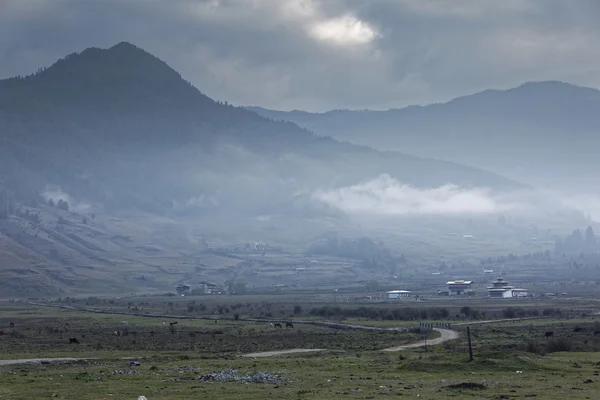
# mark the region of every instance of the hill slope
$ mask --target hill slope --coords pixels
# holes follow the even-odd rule
[[[20,195],[31,195],[48,184],[57,185],[73,196],[121,208],[135,199],[143,207],[171,208],[172,203],[222,191],[224,182],[214,178],[214,172],[229,178],[245,174],[270,184],[295,181],[298,187],[308,188],[350,183],[388,173],[404,182],[424,187],[453,183],[468,186],[517,187],[515,183],[491,173],[442,161],[424,159],[391,152],[381,152],[316,136],[294,124],[270,121],[251,112],[214,101],[201,93],[160,60],[129,43],[121,43],[107,50],[93,48],[71,55],[34,75],[0,81],[0,112],[2,185]],[[161,185],[168,182],[169,189],[167,194]],[[152,185],[143,181],[145,177],[153,179]]]
[[[311,192],[348,185],[385,174],[417,187],[435,187],[449,183],[472,187],[486,186],[497,190],[518,188],[522,185],[492,173],[448,162],[422,158],[391,152],[383,152],[318,136],[289,122],[273,122],[249,111],[212,100],[193,87],[163,61],[128,43],[121,43],[109,49],[91,48],[67,57],[33,75],[0,80],[0,292],[54,294],[59,292],[164,287],[186,277],[193,265],[171,271],[164,266],[178,266],[182,252],[197,252],[197,244],[189,239],[180,217],[201,219],[218,215],[230,217],[230,221],[261,214],[280,214],[304,217],[339,216],[339,212],[310,200]],[[70,212],[46,206],[48,199],[69,201]],[[126,215],[122,222],[113,222],[106,215]],[[24,216],[25,208],[40,215],[39,219]],[[241,236],[232,223],[231,230]],[[92,223],[92,213],[99,216]],[[136,220],[130,215],[144,215]]]
[[[319,134],[379,148],[396,149],[422,156],[441,158],[484,168],[524,180],[531,184],[538,184],[557,189],[587,189],[596,180],[594,172],[600,165],[597,155],[600,145],[600,91],[559,82],[531,82],[509,90],[487,90],[473,95],[461,97],[446,103],[426,106],[414,106],[386,111],[358,111],[336,110],[321,114],[315,114],[298,111],[286,112],[267,110],[256,107],[249,108],[267,118],[292,121]]]

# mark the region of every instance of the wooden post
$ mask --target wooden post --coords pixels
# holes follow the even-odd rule
[[[473,356],[471,338],[470,327],[467,327],[468,346],[469,350],[469,362],[473,361]]]

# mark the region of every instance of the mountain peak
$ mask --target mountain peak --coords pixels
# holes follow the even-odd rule
[[[144,50],[136,46],[129,42],[125,41],[121,41],[107,50],[112,51],[141,51],[145,52]]]

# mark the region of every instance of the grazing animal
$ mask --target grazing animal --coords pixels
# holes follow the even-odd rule
[[[294,328],[293,323],[289,322],[286,322],[286,328]]]
[[[70,338],[69,339],[69,344],[79,344],[79,342],[77,338],[73,337],[72,337]]]
[[[178,321],[174,321],[176,322],[170,322],[169,325],[172,326],[178,323]]]
[[[277,328],[282,329],[282,327],[281,323],[275,323],[274,326],[274,328]]]
[[[272,323],[270,323],[271,328],[274,328],[274,324]]]
[[[546,338],[554,336],[553,335],[553,331],[548,331],[547,333],[546,331],[544,335]]]
[[[116,336],[120,336],[120,332],[118,331],[114,331],[113,335],[114,334]]]
[[[9,322],[11,323],[9,324],[11,328],[14,327],[15,327],[15,324],[13,322]]]
[[[216,318],[214,321],[214,324],[218,324],[218,320]]]
[[[579,332],[583,330],[581,327],[577,326],[573,329],[573,332]]]
[[[594,336],[596,336],[600,335],[600,331],[595,331],[593,332]]]
[[[4,331],[2,330],[0,330],[0,336],[4,335]]]

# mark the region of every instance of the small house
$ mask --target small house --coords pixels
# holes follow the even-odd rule
[[[191,287],[190,286],[186,284],[181,283],[177,285],[176,288],[177,293],[182,294],[184,294],[190,291]]]
[[[406,297],[409,297],[411,292],[406,290],[392,290],[387,292],[388,296],[388,299],[398,299]]]
[[[202,281],[198,283],[200,288],[201,288],[203,294],[215,294],[219,291],[216,284],[209,282],[206,281]]]
[[[453,281],[447,281],[449,295],[463,295],[468,294],[473,291],[472,288],[472,281],[460,280]]]

